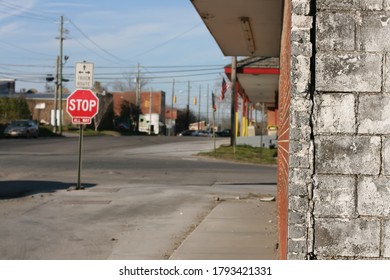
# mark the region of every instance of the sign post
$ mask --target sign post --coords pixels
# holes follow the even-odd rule
[[[83,140],[83,126],[86,124],[91,124],[93,117],[98,113],[99,107],[99,98],[89,89],[93,87],[93,77],[94,69],[93,63],[89,63],[84,61],[84,62],[76,64],[75,71],[75,84],[76,90],[67,98],[67,112],[72,118],[72,124],[79,124],[79,146],[78,169],[78,176],[76,190],[82,189],[81,184],[82,152]]]

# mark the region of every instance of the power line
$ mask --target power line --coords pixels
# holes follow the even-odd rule
[[[119,62],[121,62],[124,60],[114,55],[108,51],[103,48],[94,41],[76,25],[73,21],[69,19],[69,21],[84,37],[94,45],[102,51],[111,57],[115,59]]]
[[[0,40],[0,43],[8,45],[14,48],[20,49],[25,51],[28,52],[35,54],[42,55],[40,56],[52,57],[52,56],[42,53],[33,51],[29,49],[21,47],[17,45],[3,41],[4,40]]]
[[[55,19],[42,14],[41,12],[34,12],[31,8],[29,12],[26,8],[27,7],[20,6],[13,3],[8,2],[3,0],[0,0],[0,5],[4,6],[13,10],[17,10],[23,14],[13,14],[9,12],[3,11],[1,12],[6,13],[12,15],[36,20],[51,21],[55,21]]]
[[[183,32],[155,46],[147,50],[132,57],[129,59],[133,59],[137,57],[142,56],[153,51],[154,50],[159,48],[165,45],[190,32],[196,28],[202,25],[202,23],[200,23],[196,25],[190,28],[190,29]]]

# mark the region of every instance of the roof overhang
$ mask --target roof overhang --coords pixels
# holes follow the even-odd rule
[[[279,58],[248,58],[237,62],[237,80],[241,87],[243,92],[238,93],[246,95],[252,104],[259,104],[264,103],[269,107],[275,107],[276,95],[278,93],[279,75]],[[231,65],[228,65],[224,67],[226,75],[230,78],[232,70]]]
[[[250,56],[273,57],[279,57],[281,36],[283,8],[283,0],[191,0],[198,13],[214,38],[225,56]]]

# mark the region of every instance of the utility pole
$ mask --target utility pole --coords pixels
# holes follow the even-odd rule
[[[237,95],[236,90],[237,68],[237,57],[233,56],[232,59],[232,71],[231,76],[232,80],[231,87],[231,91],[232,95],[231,100],[231,145],[233,148],[235,154],[236,142],[236,93]]]
[[[199,85],[199,95],[198,110],[198,133],[200,130],[200,116],[201,100],[201,85]]]
[[[59,76],[57,82],[58,80],[59,98],[59,135],[62,135],[62,100],[63,88],[62,84],[63,74],[63,62],[62,64],[63,58],[63,39],[64,41],[63,32],[63,17],[61,14],[60,19],[60,35],[59,39],[60,43],[59,65]]]
[[[140,84],[140,65],[138,62],[137,69],[136,86],[136,106],[139,107],[140,105],[140,87],[141,89]]]
[[[207,115],[206,119],[209,125],[210,122],[209,119],[209,84],[207,84],[207,109],[206,113]]]
[[[171,106],[171,120],[170,125],[171,123],[170,132],[169,136],[171,136],[175,133],[171,133],[173,132],[173,109],[174,97],[174,93],[175,79],[173,79],[172,84],[172,91]]]
[[[187,128],[185,129],[189,129],[190,121],[190,81],[188,81],[188,94],[187,109],[187,116],[186,118],[187,122],[186,124]]]
[[[57,120],[58,102],[58,97],[59,81],[58,83],[59,75],[59,56],[57,56],[56,65],[56,71],[55,84],[55,89],[54,106],[54,126],[53,131],[56,135],[57,131]]]
[[[150,88],[149,104],[149,135],[151,135],[152,131],[152,88]]]

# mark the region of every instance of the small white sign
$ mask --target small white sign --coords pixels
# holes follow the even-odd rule
[[[93,83],[94,65],[93,63],[85,62],[79,62],[81,63],[76,63],[75,72],[75,88],[93,88]]]

